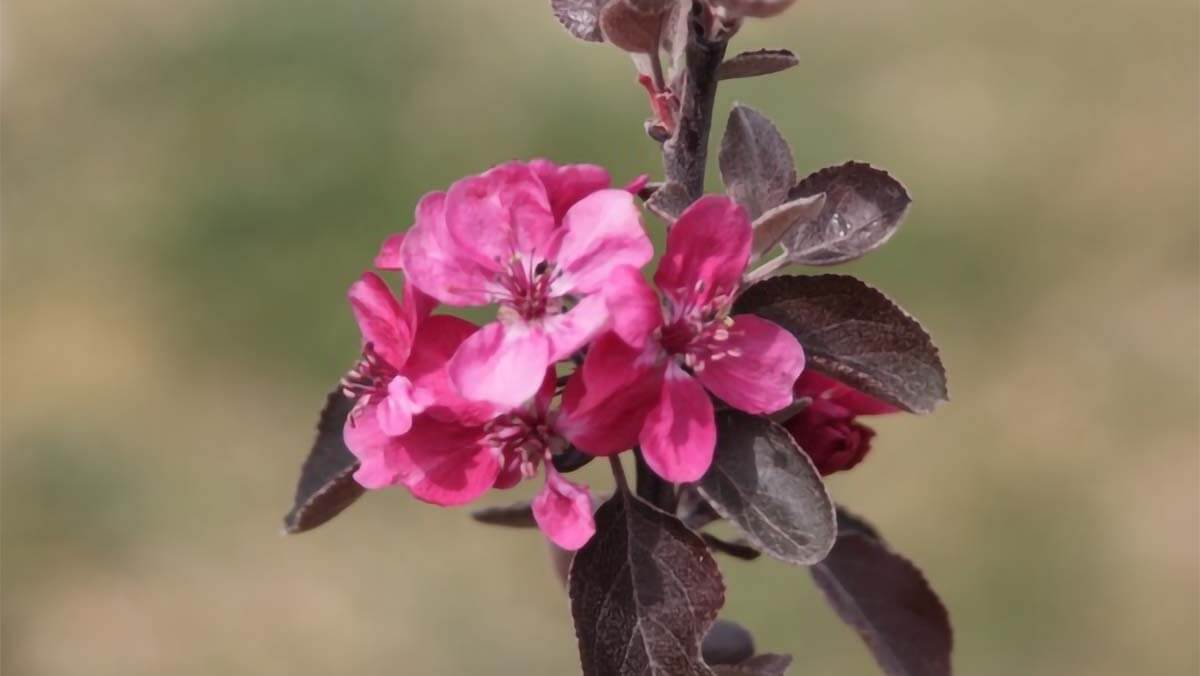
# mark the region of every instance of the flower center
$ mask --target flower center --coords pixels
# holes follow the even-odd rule
[[[362,356],[359,361],[341,380],[340,384],[344,395],[349,398],[366,400],[375,395],[384,396],[387,392],[388,385],[398,372],[384,359],[376,352],[372,343],[368,343],[363,347]]]
[[[496,418],[489,422],[485,428],[488,444],[499,451],[502,467],[517,467],[524,478],[534,477],[541,462],[550,460],[553,454],[561,452],[566,444],[551,432],[549,425],[542,417],[521,411],[515,411]]]
[[[674,316],[662,330],[658,340],[667,353],[674,356],[695,373],[701,373],[708,363],[731,357],[739,357],[743,354],[739,348],[728,346],[729,338],[738,332],[734,319],[728,316],[729,306],[728,297],[720,296],[701,308],[685,308]]]
[[[518,318],[529,321],[560,313],[563,307],[561,299],[550,295],[550,286],[559,274],[554,265],[544,261],[535,263],[533,259],[526,259],[518,254],[513,256],[508,265],[497,277],[497,281],[504,290],[505,294],[500,300],[502,317]]]

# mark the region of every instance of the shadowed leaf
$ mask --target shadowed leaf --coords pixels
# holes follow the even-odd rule
[[[782,49],[762,49],[754,51],[740,53],[724,61],[718,69],[718,78],[722,80],[760,76],[783,71],[798,64],[798,59],[790,50]]]
[[[746,17],[765,18],[774,16],[782,12],[792,5],[795,0],[709,0],[714,4],[724,9],[728,15],[734,18]]]
[[[359,465],[358,460],[345,446],[342,435],[345,419],[355,403],[339,390],[329,393],[319,420],[316,440],[302,467],[292,510],[284,517],[285,532],[292,534],[310,530],[330,520],[359,498],[366,490],[352,478]]]
[[[761,552],[743,540],[732,541],[728,541],[708,533],[701,533],[701,537],[709,547],[713,551],[721,553],[743,560],[749,561],[758,559],[761,555]]]
[[[719,166],[726,191],[746,209],[752,219],[756,219],[765,211],[784,202],[788,197],[789,190],[795,185],[796,173],[790,147],[769,119],[754,109],[736,103],[730,113],[719,153]]]
[[[717,619],[702,642],[702,654],[705,662],[710,665],[735,664],[741,663],[753,656],[755,648],[753,637],[746,628],[735,622],[724,619]]]
[[[938,351],[920,324],[879,291],[852,277],[840,275],[774,277],[752,286],[735,302],[735,313],[746,312],[768,319],[791,332],[804,347],[808,366],[872,396],[916,413],[927,413],[947,397],[946,376]]]
[[[574,557],[568,584],[584,676],[710,676],[713,672],[701,661],[700,644],[724,602],[724,586],[717,565],[700,538],[679,521],[624,490],[604,503],[595,514],[597,533]]]
[[[592,42],[602,42],[603,38],[599,23],[599,13],[606,0],[551,0],[551,6],[555,16],[558,20],[571,34],[580,39]]]
[[[896,232],[912,200],[903,185],[884,171],[862,163],[850,162],[839,166],[823,169],[808,176],[790,191],[789,198],[794,199],[824,194],[826,198],[820,215],[804,226],[790,231],[782,242],[791,262],[809,265],[831,265],[856,259],[882,245]]]
[[[646,207],[669,224],[673,223],[692,201],[687,189],[679,183],[670,182],[663,185],[646,200]]]
[[[526,501],[515,503],[511,505],[485,508],[473,511],[470,516],[475,520],[483,524],[517,528],[538,528],[533,515],[531,503]]]
[[[797,565],[810,565],[821,560],[832,547],[836,533],[834,507],[813,464],[784,429],[766,419],[736,411],[723,411],[717,415],[717,446],[714,460],[710,468],[697,484],[698,489],[718,513],[736,525],[758,549],[777,559]]]
[[[853,526],[845,528],[829,557],[811,569],[813,578],[839,616],[859,633],[886,674],[890,676],[948,676],[952,673],[951,658],[953,639],[948,613],[919,570],[908,560],[893,552],[880,540],[868,533],[875,530],[863,521],[864,528]]]
[[[721,518],[706,500],[702,497],[693,485],[683,485],[679,487],[676,515],[690,529],[697,530]]]
[[[792,656],[766,653],[751,658],[735,665],[724,665],[713,668],[716,676],[784,676],[793,659]]]

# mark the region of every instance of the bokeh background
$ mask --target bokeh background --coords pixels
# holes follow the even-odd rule
[[[618,178],[661,172],[655,147],[640,132],[647,110],[627,57],[571,40],[541,1],[265,0],[8,0],[1,9],[3,48],[2,671],[13,676],[179,674],[573,674],[578,662],[565,602],[536,534],[478,527],[461,511],[423,506],[398,489],[370,495],[330,525],[297,538],[278,534],[324,393],[354,358],[358,340],[343,295],[387,233],[406,227],[419,195],[505,159],[538,156],[606,164]],[[1199,10],[1194,0],[996,2],[992,0],[811,1],[772,21],[748,25],[730,48],[791,47],[802,64],[785,75],[724,85],[717,108],[741,99],[772,116],[792,143],[802,171],[857,158],[886,167],[908,184],[917,202],[893,243],[849,268],[917,314],[940,342],[951,376],[952,401],[930,416],[882,419],[873,457],[830,483],[836,498],[874,520],[891,542],[923,567],[953,613],[958,673],[980,675],[1186,676],[1199,670],[1198,485],[1200,174]],[[874,674],[867,651],[823,604],[804,572],[768,562],[721,561],[732,590],[726,614],[755,629],[761,649],[796,653],[795,674]]]

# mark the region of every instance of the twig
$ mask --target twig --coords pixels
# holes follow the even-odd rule
[[[706,37],[697,11],[693,11],[689,21],[688,42],[685,49],[685,83],[681,98],[680,116],[675,134],[662,145],[665,177],[685,187],[692,201],[699,198],[703,192],[707,157],[707,148],[718,81],[717,72],[723,60],[727,44],[725,39],[711,40]]]

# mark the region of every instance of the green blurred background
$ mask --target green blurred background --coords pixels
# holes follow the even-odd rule
[[[541,1],[263,0],[10,0],[3,5],[3,419],[2,668],[12,676],[183,674],[573,674],[578,664],[566,604],[536,534],[478,527],[461,511],[426,507],[397,489],[371,495],[326,528],[288,539],[278,533],[323,395],[355,357],[358,337],[343,296],[386,234],[407,226],[419,195],[506,159],[539,156],[607,165],[619,181],[645,171],[661,176],[656,149],[640,132],[647,105],[624,55],[571,40]],[[974,675],[1195,675],[1198,671],[1198,432],[1199,11],[1194,0],[996,2],[992,0],[802,2],[777,20],[747,25],[730,48],[791,47],[802,64],[782,76],[724,85],[717,107],[744,100],[774,118],[793,146],[802,171],[857,158],[884,166],[907,183],[917,202],[893,243],[848,269],[881,287],[922,320],[939,341],[951,375],[952,402],[930,416],[885,419],[870,462],[830,482],[836,498],[875,521],[895,546],[925,568],[955,620],[957,672]],[[727,614],[755,629],[762,649],[796,653],[796,674],[873,674],[867,651],[822,603],[803,570],[721,560],[731,588]]]

